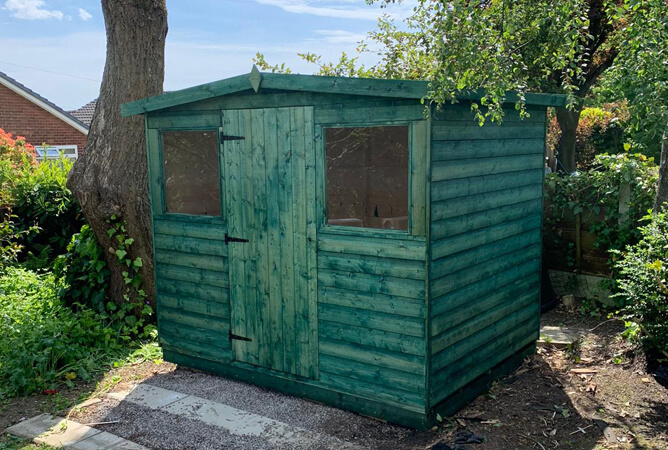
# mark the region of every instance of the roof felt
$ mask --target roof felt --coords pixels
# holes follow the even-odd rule
[[[365,78],[332,77],[292,74],[262,73],[254,66],[250,73],[181,90],[170,92],[121,105],[121,114],[125,117],[164,109],[176,106],[253,89],[257,92],[263,89],[272,89],[277,90],[375,96],[381,97],[422,99],[426,97],[429,91],[429,82],[416,80],[396,80]],[[526,104],[533,105],[562,107],[566,105],[567,96],[558,94],[530,94],[525,94]],[[461,100],[478,100],[485,94],[481,91],[459,92],[456,97]],[[507,93],[506,102],[513,103],[519,98],[516,93]]]
[[[79,120],[84,123],[89,127],[90,127],[95,109],[97,101],[97,99],[95,99],[77,109],[69,112],[70,114]]]
[[[38,101],[43,103],[47,105],[59,113],[71,120],[77,123],[88,131],[89,125],[83,122],[68,112],[64,110],[47,99],[24,85],[13,78],[2,72],[0,72],[0,78],[1,78],[15,86],[17,88],[24,92]]]

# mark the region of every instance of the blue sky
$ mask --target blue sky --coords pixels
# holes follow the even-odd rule
[[[375,28],[377,18],[385,12],[400,20],[411,10],[414,0],[383,9],[377,4],[370,6],[363,0],[167,0],[169,28],[166,47],[165,90],[174,90],[249,72],[255,52],[263,52],[269,62],[285,62],[296,72],[311,73],[315,68],[301,61],[296,53],[309,51],[323,55],[325,60],[336,59],[341,51],[352,52],[365,33]],[[65,109],[77,108],[97,96],[105,59],[105,43],[104,24],[99,0],[0,0],[0,71],[8,74]],[[373,61],[373,56],[368,54],[367,61]]]

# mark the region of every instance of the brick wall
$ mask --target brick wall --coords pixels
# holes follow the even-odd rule
[[[25,136],[27,142],[37,146],[45,143],[51,145],[76,145],[80,154],[84,150],[86,142],[86,135],[62,120],[4,86],[0,84],[0,128],[15,135]]]

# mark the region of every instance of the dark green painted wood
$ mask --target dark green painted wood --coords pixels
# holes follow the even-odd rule
[[[204,239],[192,238],[187,237],[156,233],[154,240],[154,244],[155,248],[163,250],[200,255],[208,255],[218,257],[227,257],[227,248],[223,242]]]
[[[416,337],[398,333],[394,333],[375,329],[371,329],[365,326],[358,326],[321,320],[319,324],[319,334],[322,339],[332,339],[386,350],[395,352],[420,356],[425,356],[424,345],[425,340],[423,336]],[[419,380],[424,386],[424,380]]]
[[[475,140],[516,139],[520,138],[529,139],[542,139],[544,135],[544,128],[542,124],[538,126],[532,126],[529,124],[518,123],[514,124],[506,124],[502,126],[496,125],[490,125],[482,127],[473,122],[460,122],[455,124],[451,123],[446,126],[434,126],[432,132],[432,140],[436,141],[457,140]]]
[[[164,113],[147,115],[147,127],[150,129],[186,129],[209,128],[217,128],[221,126],[221,116],[218,112],[208,113],[198,111],[193,113],[180,114]]]
[[[443,106],[433,112],[434,120],[451,123],[461,121],[478,124],[478,120],[475,117],[475,113],[468,104],[461,103],[452,105]],[[546,109],[542,107],[527,106],[527,111],[530,117],[521,118],[518,110],[508,108],[504,108],[504,112],[503,123],[512,123],[516,122],[527,123],[536,123],[540,125],[544,124],[545,120]],[[484,126],[499,126],[487,120]]]
[[[432,202],[438,202],[458,198],[487,193],[495,192],[507,189],[518,188],[531,185],[535,187],[542,182],[544,175],[543,169],[533,169],[535,170],[522,171],[509,174],[507,173],[442,181],[433,183],[431,189],[431,196]]]
[[[324,320],[344,324],[386,331],[411,336],[424,337],[424,322],[419,318],[412,318],[404,316],[397,316],[360,309],[350,308],[321,303],[318,308],[319,316],[320,320]]]
[[[288,374],[276,374],[251,366],[222,364],[200,358],[192,358],[174,351],[167,350],[164,355],[165,360],[175,363],[214,373],[234,379],[252,383],[298,396],[307,398],[370,416],[376,417],[407,426],[425,430],[429,422],[424,409],[404,408],[400,405],[390,404],[361,396],[323,386],[320,382],[301,379],[290,378]]]
[[[424,318],[426,309],[425,300],[385,295],[375,293],[350,290],[328,286],[321,284],[318,290],[318,302],[356,308],[385,313],[395,315],[419,318]]]
[[[376,348],[363,346],[349,343],[342,341],[336,341],[328,339],[322,339],[320,343],[320,351],[321,355],[327,355],[368,364],[374,366],[399,370],[410,373],[414,376],[424,375],[424,358],[418,356],[398,353]]]
[[[321,124],[340,124],[344,123],[373,124],[384,123],[394,121],[420,121],[424,120],[426,115],[425,106],[415,101],[412,105],[370,106],[364,104],[359,107],[355,105],[342,108],[318,108],[314,118],[316,123]]]
[[[367,96],[422,99],[427,96],[429,89],[429,81],[334,77],[291,74],[261,73],[261,91],[274,89],[279,90],[319,92],[336,94],[343,93]],[[128,103],[121,105],[121,113],[124,117],[162,109],[182,104],[254,89],[251,79],[255,74],[250,73],[226,79],[160,95]],[[566,96],[554,94],[529,94],[523,96],[526,104],[561,107],[566,106]],[[459,100],[478,100],[486,94],[482,91],[463,91],[456,94]],[[513,103],[518,102],[518,95],[509,92],[506,96],[506,102]]]
[[[164,249],[158,249],[156,256],[156,263],[160,263],[180,266],[197,269],[202,269],[222,272],[226,272],[225,258],[218,256],[212,256],[204,254],[196,254],[166,250]]]
[[[308,211],[315,205],[307,200],[307,193],[314,191],[314,179],[309,180],[309,156],[312,152],[312,133],[305,130],[313,127],[312,108],[223,111],[225,134],[245,136],[245,140],[225,141],[227,194],[228,202],[229,232],[251,241],[247,243],[233,243],[229,253],[233,333],[253,340],[234,342],[235,358],[240,361],[302,376],[315,376],[317,340],[317,315],[309,310],[315,307],[315,287],[311,288],[315,275],[310,268],[316,264],[314,247],[308,245],[309,225]]]
[[[544,165],[542,158],[533,156],[517,155],[519,156],[508,156],[492,158],[486,158],[481,160],[473,159],[450,161],[438,161],[433,163],[432,170],[433,181],[450,180],[471,177],[483,176],[494,173],[505,173],[516,172],[534,169],[541,169]]]
[[[154,228],[156,234],[173,235],[173,236],[191,238],[213,240],[222,242],[227,231],[227,226],[224,222],[217,220],[207,223],[200,223],[189,221],[183,221],[176,215],[171,215],[177,217],[154,217]]]
[[[180,266],[158,263],[156,263],[156,270],[157,278],[176,281],[183,281],[212,286],[224,288],[229,288],[229,283],[227,277],[223,276],[218,272],[200,269],[194,269]]]
[[[318,236],[318,250],[326,252],[373,256],[411,260],[424,261],[426,256],[426,246],[424,241],[396,239],[395,240],[376,237],[369,233],[369,237],[352,235],[345,235],[332,233],[328,230],[321,230]]]
[[[402,278],[406,278],[416,280],[424,280],[426,271],[425,263],[421,261],[393,260],[373,256],[357,255],[350,255],[320,251],[318,254],[318,268],[327,270],[345,272],[357,273]]]
[[[432,220],[436,221],[464,215],[468,215],[476,213],[483,213],[487,210],[497,208],[508,205],[542,198],[542,191],[540,185],[530,185],[516,188],[508,189],[481,194],[475,196],[475,201],[471,198],[461,198],[451,199],[432,204]]]
[[[524,155],[535,155],[543,149],[544,143],[542,138],[534,139],[518,139],[488,140],[482,142],[476,140],[440,141],[434,141],[432,145],[432,160],[435,162],[446,161],[469,160],[475,160],[491,158]]]
[[[186,298],[193,297],[205,300],[218,301],[222,303],[227,303],[229,299],[228,289],[196,283],[179,280],[168,279],[159,275],[156,285],[159,294],[160,293]]]
[[[376,368],[367,364],[357,362],[330,356],[323,355],[320,360],[320,370],[324,372],[353,380],[359,380],[365,382],[376,384],[379,388],[387,392],[400,391],[407,391],[414,394],[422,394],[425,389],[424,383],[421,379],[405,372],[386,368]],[[421,404],[418,400],[415,404]]]
[[[323,270],[318,272],[318,281],[320,285],[352,290],[412,298],[424,298],[425,294],[425,285],[424,281],[373,275],[359,273],[327,271]]]
[[[423,409],[423,398],[420,392],[405,390],[384,388],[384,386],[375,383],[371,383],[357,379],[353,379],[347,376],[342,376],[326,372],[321,370],[319,381],[324,385],[346,392],[353,391],[361,395],[375,398],[405,409],[410,409],[417,411]]]
[[[227,302],[223,302],[208,300],[202,301],[202,299],[196,298],[187,298],[163,294],[159,298],[159,305],[167,307],[176,310],[182,310],[186,312],[190,312],[207,316],[216,317],[220,319],[229,319],[230,315],[229,306]]]

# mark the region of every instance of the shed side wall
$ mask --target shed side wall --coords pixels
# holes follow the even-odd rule
[[[430,405],[435,405],[529,344],[538,337],[539,328],[542,186],[544,170],[545,109],[530,109],[531,117],[521,121],[517,111],[509,109],[502,125],[487,123],[481,128],[473,118],[469,105],[459,104],[446,107],[436,114],[432,126],[431,238],[429,331],[431,360],[430,377]]]

